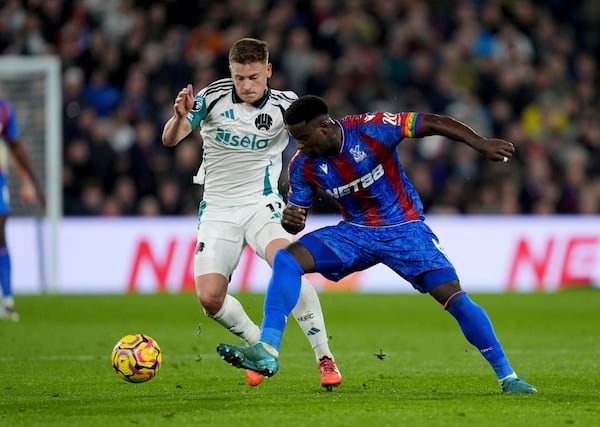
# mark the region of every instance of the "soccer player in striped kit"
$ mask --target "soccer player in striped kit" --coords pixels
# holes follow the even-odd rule
[[[2,151],[7,147],[20,183],[21,198],[25,204],[32,205],[38,202],[44,209],[46,204],[45,194],[33,171],[29,158],[20,139],[20,132],[13,104],[7,100],[0,98],[0,141],[4,144],[0,147]],[[19,315],[15,308],[12,287],[12,276],[11,261],[6,239],[6,222],[10,213],[10,208],[7,179],[7,161],[0,161],[0,284],[2,288],[2,304],[0,308],[0,319],[19,321]],[[0,154],[0,159],[4,160],[6,156]]]
[[[495,372],[503,392],[521,394],[537,392],[536,388],[520,379],[512,368],[496,336],[490,320],[483,308],[474,303],[461,288],[456,271],[444,253],[437,237],[424,221],[423,207],[416,190],[404,172],[397,147],[404,139],[438,135],[467,144],[492,161],[508,162],[515,151],[514,145],[506,140],[484,138],[462,123],[450,117],[426,113],[407,112],[397,113],[377,112],[350,116],[337,120],[330,118],[327,104],[319,97],[308,95],[292,103],[284,117],[289,133],[297,141],[298,151],[289,165],[290,188],[281,223],[288,232],[296,234],[304,228],[306,217],[317,188],[325,190],[337,201],[344,221],[309,233],[275,254],[272,278],[266,295],[260,341],[249,348],[220,344],[216,349],[226,361],[235,366],[255,370],[271,377],[279,370],[278,353],[288,314],[297,299],[303,273],[318,272],[335,282],[349,274],[383,262],[421,293],[428,293],[456,319],[468,341],[477,348]]]

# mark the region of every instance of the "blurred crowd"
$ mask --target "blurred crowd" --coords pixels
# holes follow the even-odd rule
[[[517,145],[516,157],[506,165],[488,162],[466,145],[432,137],[400,144],[402,162],[421,194],[427,213],[508,214],[596,214],[600,212],[600,2],[589,0],[337,0],[162,0],[4,0],[0,5],[0,54],[60,55],[63,70],[64,206],[65,215],[195,215],[202,189],[191,182],[203,155],[198,131],[175,148],[162,147],[161,129],[171,114],[175,94],[190,81],[197,91],[212,81],[229,75],[227,54],[232,42],[247,35],[268,41],[274,70],[270,86],[323,96],[331,106],[333,117],[368,111],[422,111],[447,114],[464,121],[485,136],[506,138]],[[324,213],[336,211],[329,199],[320,196],[314,210]],[[286,174],[282,174],[282,190],[286,190]]]

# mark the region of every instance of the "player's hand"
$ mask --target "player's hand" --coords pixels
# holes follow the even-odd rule
[[[305,228],[306,216],[306,209],[290,204],[289,204],[283,209],[281,223],[285,230],[292,234],[297,234]]]
[[[34,184],[28,184],[22,185],[20,193],[23,203],[28,206],[33,206],[37,202],[41,208],[45,210],[46,206],[46,197],[44,192],[38,182]]]
[[[489,159],[493,161],[502,162],[508,162],[512,157],[515,152],[515,148],[514,144],[508,141],[502,139],[494,138],[490,138],[492,139],[487,139],[482,143],[478,147],[479,151],[485,155]]]
[[[20,192],[23,203],[28,206],[31,206],[35,204],[37,200],[36,193],[34,186],[31,184],[26,184],[21,186],[21,190]]]
[[[187,113],[193,106],[194,100],[194,93],[192,84],[188,84],[185,88],[181,89],[177,96],[175,100],[174,107],[174,112],[176,116],[180,117],[184,117]]]

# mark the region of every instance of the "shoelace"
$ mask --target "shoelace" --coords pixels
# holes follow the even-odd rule
[[[333,361],[328,358],[324,358],[320,361],[319,366],[320,368],[323,372],[328,373],[336,372]]]

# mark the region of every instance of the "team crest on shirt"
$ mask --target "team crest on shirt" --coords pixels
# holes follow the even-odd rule
[[[262,113],[257,116],[255,120],[255,125],[258,130],[263,130],[265,131],[270,129],[273,123],[273,120],[271,116],[265,113]]]
[[[350,148],[350,153],[352,154],[354,161],[358,163],[366,158],[366,154],[365,152],[361,150],[359,145],[354,146],[356,147]]]

